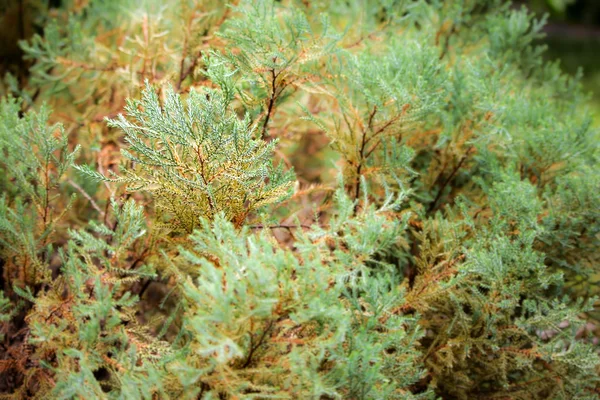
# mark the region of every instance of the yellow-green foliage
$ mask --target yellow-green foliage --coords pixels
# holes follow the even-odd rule
[[[124,172],[125,176],[109,179],[88,168],[78,167],[92,177],[128,184],[129,191],[146,190],[153,195],[159,210],[173,220],[172,225],[190,234],[202,218],[213,219],[217,213],[222,212],[239,227],[249,213],[285,197],[291,188],[290,175],[272,166],[271,156],[277,141],[266,142],[257,137],[256,126],[250,126],[251,121],[249,115],[241,120],[230,106],[234,89],[231,81],[227,79],[227,72],[221,69],[217,72],[211,70],[209,75],[222,84],[221,90],[207,90],[202,93],[191,91],[186,105],[172,89],[167,90],[164,106],[160,105],[157,95],[148,85],[141,101],[129,101],[126,110],[133,121],[128,121],[121,115],[118,120],[108,120],[109,126],[120,128],[125,134],[125,140],[130,146],[121,152],[131,163]]]

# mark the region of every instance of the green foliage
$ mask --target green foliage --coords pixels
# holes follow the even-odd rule
[[[328,131],[334,149],[341,155],[344,162],[344,177],[353,187],[356,199],[360,196],[361,177],[371,177],[381,185],[391,184],[403,188],[407,177],[417,175],[409,166],[415,151],[402,143],[403,136],[419,127],[423,116],[436,111],[441,104],[445,75],[438,61],[438,55],[435,47],[421,44],[415,39],[406,37],[406,41],[390,39],[389,52],[384,54],[372,53],[348,54],[340,64],[332,67],[332,78],[326,87],[336,102],[330,106],[331,113],[325,117],[326,121],[308,117]],[[418,91],[419,97],[413,96]]]
[[[43,263],[52,252],[52,237],[58,228],[57,223],[70,207],[70,202],[64,194],[65,171],[73,164],[77,149],[69,152],[66,133],[60,124],[47,126],[49,111],[45,106],[37,113],[31,112],[19,118],[20,102],[11,98],[0,100],[0,186],[2,193],[0,200],[0,255],[5,263],[4,279],[12,284],[23,285],[36,285],[49,279],[49,271]]]
[[[116,182],[123,182],[129,185],[129,190],[146,190],[153,194],[157,201],[157,207],[175,220],[172,226],[191,233],[201,217],[212,219],[218,212],[224,212],[227,218],[239,226],[243,223],[247,214],[261,207],[272,203],[286,196],[291,186],[291,177],[279,168],[273,168],[270,160],[276,141],[267,143],[256,137],[255,127],[250,127],[250,118],[239,119],[230,107],[232,99],[232,83],[221,68],[218,78],[222,86],[221,90],[207,90],[203,93],[191,92],[185,106],[179,96],[169,88],[162,108],[154,90],[147,85],[141,101],[129,101],[126,110],[134,122],[128,121],[121,115],[118,120],[109,120],[109,125],[122,129],[130,147],[122,153],[138,167],[125,169],[125,176],[111,179]],[[78,167],[93,178],[108,179],[89,168]]]
[[[63,98],[84,104],[85,108],[78,110],[82,118],[89,118],[89,112],[96,109],[105,114],[107,107],[113,111],[111,104],[116,96],[129,93],[136,94],[138,86],[146,80],[175,81],[178,87],[193,73],[203,46],[203,38],[211,35],[213,29],[227,9],[227,2],[206,0],[202,1],[179,1],[167,7],[162,1],[150,0],[139,1],[135,0],[93,0],[83,3],[75,2],[45,25],[43,35],[34,35],[30,42],[21,43],[26,59],[34,61],[31,71],[31,87],[45,88],[55,101]],[[212,12],[204,12],[209,7]]]
[[[4,296],[4,292],[0,292],[0,321],[4,324],[8,323],[14,315],[11,305],[10,299]],[[4,340],[4,334],[0,332],[0,340]]]
[[[230,4],[201,0],[87,1],[52,10],[55,21],[22,46],[32,65],[27,80],[6,79],[23,102],[5,96],[0,103],[0,398],[212,399],[597,399],[600,388],[598,277],[600,152],[580,78],[563,75],[556,64],[542,61],[543,48],[536,45],[544,20],[501,1],[243,1]]]
[[[215,52],[214,57],[231,66],[240,78],[237,83],[240,100],[255,118],[262,119],[261,129],[263,138],[269,137],[268,125],[277,108],[294,92],[301,88],[315,84],[323,78],[314,72],[319,71],[321,62],[336,51],[335,44],[341,37],[331,27],[326,15],[322,15],[318,31],[313,27],[303,11],[295,7],[280,7],[274,2],[265,0],[251,2],[245,1],[233,10],[243,18],[232,18],[225,23],[219,37],[226,39],[233,48],[223,52]]]
[[[138,398],[147,398],[160,389],[147,382],[158,367],[160,361],[170,353],[167,343],[154,338],[148,326],[144,326],[136,319],[135,311],[139,298],[126,289],[132,282],[155,276],[150,266],[140,266],[130,260],[129,250],[139,242],[145,233],[145,221],[142,208],[131,201],[120,206],[113,200],[118,228],[112,230],[105,226],[92,222],[90,233],[85,230],[70,231],[71,238],[59,253],[62,264],[60,277],[54,281],[51,289],[33,299],[34,305],[29,315],[30,335],[29,342],[35,349],[37,368],[31,368],[26,372],[30,376],[54,375],[55,386],[48,388],[53,398],[69,398],[85,396],[102,397],[107,389],[119,394],[121,398],[127,398],[127,392]]]
[[[514,175],[508,175],[488,189],[492,216],[487,227],[479,228],[472,238],[464,242],[465,263],[459,271],[451,291],[437,296],[433,302],[434,307],[423,311],[423,317],[429,328],[438,333],[428,349],[431,357],[428,363],[437,373],[445,392],[461,397],[461,388],[476,387],[479,393],[494,393],[508,390],[513,396],[533,396],[537,398],[576,398],[586,389],[582,381],[557,382],[557,375],[574,374],[595,381],[598,355],[587,350],[577,350],[579,343],[568,344],[571,336],[579,327],[576,316],[593,308],[591,303],[571,305],[567,298],[559,299],[548,296],[548,289],[562,286],[562,274],[553,273],[545,266],[543,255],[532,248],[542,229],[536,220],[541,208],[541,203],[532,196],[536,188]],[[567,355],[571,350],[578,353],[579,360],[573,364]],[[544,330],[552,330],[551,338],[539,334]],[[522,380],[531,382],[526,386],[516,383]],[[569,327],[564,327],[563,321],[570,321]],[[475,364],[468,360],[474,358],[480,360]],[[474,226],[474,221],[466,220],[469,225]],[[450,315],[454,318],[441,318]]]
[[[216,392],[238,397],[248,393],[261,398],[309,398],[325,396],[340,398],[415,398],[405,390],[423,375],[421,370],[408,371],[398,367],[418,361],[414,346],[422,334],[414,319],[391,314],[391,310],[403,303],[403,291],[399,288],[397,275],[371,273],[369,266],[375,256],[388,251],[406,224],[390,219],[388,214],[392,204],[380,209],[372,207],[353,217],[354,204],[341,190],[337,195],[340,213],[331,223],[332,229],[298,238],[298,252],[280,249],[267,234],[250,235],[247,229],[238,230],[221,215],[211,224],[205,222],[191,237],[195,250],[181,253],[185,261],[197,266],[198,279],[181,281],[187,308],[184,329],[189,337],[189,354],[185,365],[176,364],[182,383],[191,385],[189,373]],[[341,251],[340,246],[346,246],[351,252]],[[357,225],[364,231],[356,232]]]

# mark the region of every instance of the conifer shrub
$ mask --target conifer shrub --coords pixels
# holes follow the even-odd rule
[[[123,399],[596,399],[600,394],[597,297],[600,191],[598,133],[593,127],[580,77],[561,74],[558,64],[542,61],[543,47],[536,44],[545,20],[498,0],[414,1],[402,0],[260,1],[160,0],[68,2],[39,14],[45,30],[20,44],[30,68],[26,79],[4,76],[0,106],[0,398]]]

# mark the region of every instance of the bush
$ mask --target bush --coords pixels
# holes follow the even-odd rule
[[[600,155],[579,78],[563,75],[556,64],[542,61],[543,48],[535,44],[544,21],[501,1],[236,1],[184,0],[112,1],[88,0],[48,10],[43,32],[20,44],[31,67],[26,80],[6,75],[0,105],[0,324],[0,390],[2,398],[403,399],[594,399],[600,392],[598,345],[594,337],[596,288],[590,281],[598,274]]]

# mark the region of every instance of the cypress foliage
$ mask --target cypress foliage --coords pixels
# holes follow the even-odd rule
[[[144,189],[152,193],[161,212],[172,215],[174,227],[191,233],[201,218],[213,219],[217,213],[222,212],[239,227],[243,223],[246,215],[256,209],[274,202],[285,196],[291,187],[291,176],[280,169],[273,168],[271,159],[276,140],[268,143],[256,138],[256,127],[250,127],[250,116],[240,119],[230,107],[233,96],[233,84],[226,76],[227,71],[220,69],[219,73],[211,70],[210,76],[218,80],[223,86],[221,91],[209,90],[202,94],[191,91],[186,106],[172,89],[167,90],[164,107],[160,105],[156,94],[151,87],[147,86],[141,101],[129,101],[125,110],[136,122],[127,121],[122,115],[116,120],[108,120],[109,126],[120,128],[125,132],[125,141],[130,145],[127,150],[122,150],[124,156],[137,166],[137,170],[132,167],[125,170],[125,176],[108,179],[89,168],[79,168],[91,177],[129,184],[131,190]]]
[[[32,69],[22,83],[8,74],[1,89],[0,117],[0,398],[199,399],[595,399],[600,394],[597,295],[600,180],[598,138],[580,81],[541,59],[544,49],[536,44],[545,20],[500,0],[429,1],[241,1],[179,0],[111,1],[89,0],[51,9],[45,31],[20,44]]]

